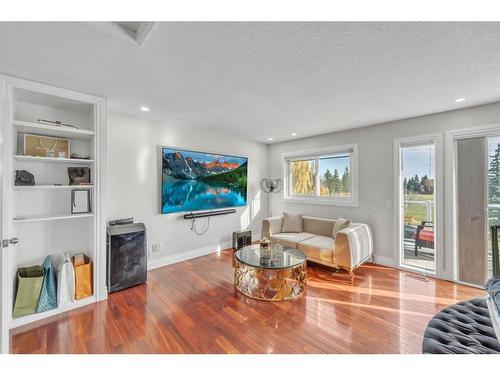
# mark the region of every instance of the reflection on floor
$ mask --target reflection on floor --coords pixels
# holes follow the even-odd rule
[[[366,264],[357,270],[354,285],[350,284],[347,274],[311,264],[308,268],[308,284],[305,294],[295,301],[273,303],[253,300],[238,293],[233,289],[232,251],[228,250],[165,267],[149,272],[148,284],[111,294],[109,300],[15,329],[11,334],[12,352],[17,353],[420,353],[423,333],[430,318],[443,307],[456,302],[483,295],[482,290],[431,278],[426,281],[407,276],[403,271],[371,264]]]

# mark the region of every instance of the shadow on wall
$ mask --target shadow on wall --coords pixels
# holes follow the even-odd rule
[[[148,174],[148,170],[147,166],[150,154],[150,148],[148,147],[143,147],[139,152],[139,154],[136,161],[137,162],[138,182],[142,185],[146,183],[147,183]]]
[[[259,214],[261,210],[261,195],[259,190],[244,209],[240,217],[240,223],[241,229],[250,229],[253,223],[258,225],[253,227],[257,229],[259,223],[254,223],[255,220],[257,220]]]

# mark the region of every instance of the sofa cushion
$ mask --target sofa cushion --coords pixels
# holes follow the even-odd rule
[[[344,229],[350,226],[350,220],[341,218],[338,218],[335,222],[332,233],[332,238],[335,239],[337,234],[340,230]]]
[[[298,233],[302,232],[303,222],[302,224],[303,219],[303,215],[301,214],[294,215],[292,214],[288,214],[284,211],[283,214],[282,227],[281,232],[286,233]]]
[[[332,255],[335,244],[333,238],[326,236],[322,236],[318,235],[304,240],[298,243],[298,249],[300,250],[309,258],[320,260],[326,262],[332,262]]]
[[[317,235],[331,236],[333,228],[335,222],[334,220],[321,218],[304,216],[303,219],[303,232],[313,233]]]
[[[296,249],[299,242],[315,236],[315,235],[310,233],[304,232],[299,233],[279,233],[271,235],[271,242],[278,242],[282,245],[286,247],[294,248]]]

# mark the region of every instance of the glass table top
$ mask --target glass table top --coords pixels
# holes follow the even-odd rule
[[[259,244],[254,245],[248,246],[236,251],[235,256],[237,260],[247,265],[254,267],[274,269],[291,268],[302,264],[307,260],[304,254],[296,249],[288,248],[262,250]]]

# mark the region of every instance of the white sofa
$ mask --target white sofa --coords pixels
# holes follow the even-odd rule
[[[335,220],[303,216],[302,232],[298,233],[281,233],[283,216],[268,218],[263,220],[261,236],[266,238],[275,243],[279,243],[286,247],[296,248],[304,253],[309,261],[333,267],[343,269],[348,271],[352,281],[354,277],[354,270],[366,261],[373,256],[373,243],[371,231],[369,225],[358,223],[353,223],[348,227],[339,231],[334,239],[332,235]]]

